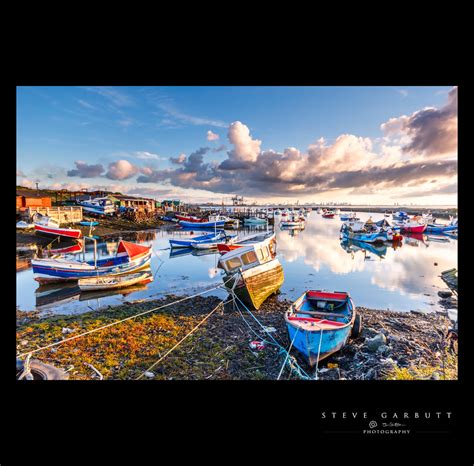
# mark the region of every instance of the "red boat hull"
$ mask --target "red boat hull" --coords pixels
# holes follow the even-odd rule
[[[191,222],[198,223],[205,221],[205,219],[198,219],[194,217],[189,217],[175,214],[175,219],[176,217],[179,221],[180,220]]]
[[[47,234],[55,236],[59,236],[78,239],[82,234],[81,230],[58,228],[35,225],[35,230],[41,233]]]
[[[322,214],[322,217],[327,218],[334,218],[335,214]]]
[[[237,249],[243,246],[236,244],[217,244],[217,246],[219,253],[224,254],[229,251]]]
[[[415,233],[423,233],[426,229],[427,226],[425,225],[418,225],[416,226],[402,226],[400,227],[402,232]]]

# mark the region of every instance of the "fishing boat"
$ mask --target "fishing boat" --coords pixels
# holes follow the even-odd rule
[[[260,218],[256,217],[251,217],[249,218],[245,218],[244,221],[244,225],[263,225],[267,224],[267,219]]]
[[[150,266],[151,256],[152,251],[151,246],[145,246],[121,240],[115,255],[97,259],[97,244],[94,239],[94,259],[89,261],[73,259],[70,260],[62,258],[49,258],[33,259],[31,262],[33,269],[34,279],[41,283],[69,281],[76,281],[83,278],[89,278],[106,275],[117,275],[128,273],[136,272]]]
[[[81,238],[82,234],[81,230],[77,229],[67,228],[60,228],[58,223],[48,217],[42,217],[36,221],[34,225],[35,229],[38,233],[56,236],[78,239]]]
[[[400,221],[407,220],[409,217],[407,213],[403,211],[399,211],[397,212],[392,214],[392,216],[393,220]]]
[[[386,242],[369,243],[360,241],[343,239],[341,242],[341,246],[346,252],[351,253],[362,251],[366,254],[368,252],[372,253],[381,258],[384,258],[387,252],[388,247]]]
[[[180,220],[179,223],[182,227],[195,228],[208,228],[223,227],[228,220],[226,216],[219,215],[209,216],[208,221],[197,222],[193,222]]]
[[[140,273],[126,274],[117,276],[113,275],[94,277],[87,278],[78,280],[78,285],[81,291],[89,291],[106,290],[123,288],[139,284],[147,284],[153,281],[153,275],[149,272],[142,272]]]
[[[290,340],[294,346],[306,360],[311,367],[323,359],[340,350],[346,343],[349,337],[358,337],[361,327],[361,318],[356,312],[353,302],[347,292],[330,292],[318,290],[311,290],[306,292],[296,300],[284,315]]]
[[[351,224],[345,222],[341,227],[341,237],[347,239],[359,241],[370,242],[379,242],[388,241],[388,237],[387,232],[381,230],[377,230],[370,232],[366,229],[364,224],[361,222],[355,222]],[[362,223],[362,227],[360,224]]]
[[[403,241],[403,236],[400,234],[398,229],[394,229],[393,227],[387,219],[383,218],[383,219],[374,223],[369,224],[365,223],[365,227],[369,232],[378,231],[382,231],[386,233],[388,241],[399,242]]]
[[[220,258],[218,263],[218,267],[223,269],[225,273],[223,279],[226,288],[247,306],[253,307],[258,310],[264,301],[271,295],[277,293],[284,281],[284,276],[283,269],[276,255],[276,242],[273,237],[262,242],[249,246],[240,248],[229,252]]]
[[[179,239],[170,239],[169,242],[171,248],[186,248],[193,247],[193,245],[200,243],[211,243],[224,240],[227,236],[224,230],[220,230],[217,232],[208,234],[189,238],[190,239],[177,240]]]
[[[305,223],[304,219],[299,218],[299,219],[283,221],[285,220],[283,220],[279,223],[280,228],[305,228]]]
[[[109,215],[114,214],[116,209],[114,204],[108,197],[99,198],[91,199],[85,201],[81,201],[80,204],[83,208],[84,211],[90,213],[98,215]]]
[[[244,247],[257,244],[267,240],[272,240],[276,243],[276,234],[271,232],[262,233],[247,235],[240,235],[231,242],[229,243],[221,243],[217,244],[218,251],[222,254],[224,254],[230,251]]]
[[[175,213],[175,218],[176,218],[183,221],[195,223],[200,222],[206,221],[203,219],[193,216],[188,216],[183,214],[179,214]]]
[[[35,224],[33,223],[28,223],[24,221],[20,221],[16,223],[16,228],[21,229],[29,229],[34,228]]]
[[[329,210],[327,211],[322,213],[322,217],[325,218],[333,218],[335,217],[335,213],[333,211],[329,211]]]
[[[433,224],[428,224],[426,227],[426,233],[446,233],[454,231],[457,231],[458,227],[457,225],[445,225],[437,224],[439,225]]]
[[[427,226],[420,217],[414,217],[411,219],[407,219],[402,221],[398,221],[393,229],[400,229],[401,232],[414,233],[422,233],[426,230]]]
[[[225,235],[224,238],[216,239],[215,241],[197,242],[192,243],[191,245],[193,249],[204,250],[217,249],[219,245],[230,245],[237,239],[237,235]]]
[[[354,212],[350,213],[341,213],[340,215],[340,219],[343,221],[358,220],[360,219],[356,217],[356,213]]]

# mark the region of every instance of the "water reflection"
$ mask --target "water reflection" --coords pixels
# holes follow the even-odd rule
[[[296,299],[306,289],[347,290],[358,305],[376,308],[402,310],[432,310],[438,307],[437,287],[446,288],[439,276],[441,271],[457,266],[457,240],[449,238],[437,241],[434,235],[405,235],[401,245],[392,243],[372,244],[355,241],[341,241],[339,231],[342,223],[339,218],[325,219],[313,211],[311,216],[307,217],[305,230],[275,228],[277,239],[277,252],[285,272],[285,281],[281,289],[281,298]],[[53,285],[49,288],[41,287],[34,281],[31,268],[17,272],[17,303],[22,310],[47,309],[57,313],[72,313],[83,312],[106,305],[115,305],[127,300],[155,299],[169,293],[180,294],[198,292],[221,283],[221,272],[216,268],[220,255],[214,250],[195,250],[191,248],[169,250],[169,239],[204,234],[204,232],[179,229],[167,231],[160,230],[122,234],[121,238],[153,245],[153,252],[151,266],[155,279],[152,283],[125,289],[85,293],[80,291],[75,284]],[[97,244],[98,257],[114,255],[118,246],[117,237]],[[383,218],[383,214],[361,213],[357,216],[364,220],[371,216],[376,221]],[[93,246],[90,242],[86,247],[86,259],[92,258]],[[220,297],[226,297],[226,292],[218,289],[215,294]],[[245,228],[246,232],[266,230],[262,228]],[[81,254],[69,257],[83,258]]]

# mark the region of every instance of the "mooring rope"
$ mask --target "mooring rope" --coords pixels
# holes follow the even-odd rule
[[[279,373],[277,380],[279,380],[283,371],[284,368],[290,355],[290,351],[292,347],[297,335],[299,331],[299,327],[298,327],[292,340],[290,346],[287,351],[287,354],[284,361]]]
[[[151,371],[155,367],[173,351],[187,338],[199,328],[218,308],[233,300],[229,300],[225,302],[221,301],[214,309],[207,314],[205,318],[201,321],[177,343],[147,369],[139,376],[135,380],[141,379],[146,373]]]
[[[78,335],[73,336],[57,342],[38,348],[34,350],[28,351],[17,356],[19,358],[39,352],[48,348],[56,346],[61,344],[104,329],[110,327],[117,325],[124,322],[135,318],[155,311],[196,297],[217,289],[222,287],[228,282],[223,282],[225,283],[212,288],[203,291],[190,296],[187,296],[170,303],[165,304],[157,307],[114,322],[110,323],[98,328],[87,331]]]

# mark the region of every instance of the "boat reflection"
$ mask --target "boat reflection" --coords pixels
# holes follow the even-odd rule
[[[372,253],[381,258],[385,258],[388,248],[397,249],[403,244],[400,242],[369,243],[353,240],[348,240],[346,239],[341,241],[341,247],[347,252],[351,254],[357,253],[358,251],[362,251],[364,255],[364,260],[370,260],[370,256],[366,254],[368,252]]]
[[[403,235],[403,239],[404,243],[410,246],[417,247],[419,247],[421,244],[429,248],[429,244],[426,240],[426,235],[422,233],[404,233]]]

